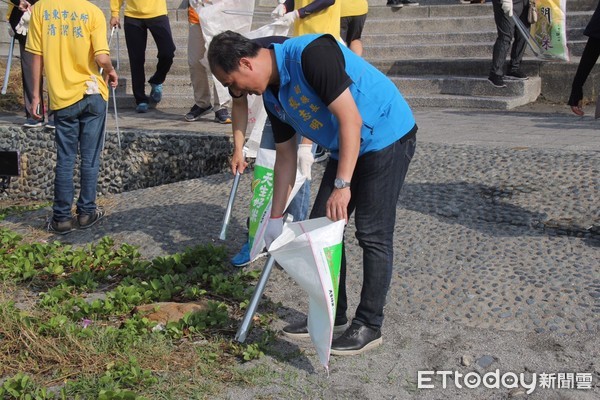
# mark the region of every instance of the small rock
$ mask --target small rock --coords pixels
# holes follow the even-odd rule
[[[473,357],[469,355],[463,355],[461,358],[461,365],[468,367],[472,365],[473,363]]]
[[[509,398],[514,398],[524,396],[526,395],[526,390],[523,388],[515,388],[511,390],[508,395]]]
[[[476,361],[477,365],[484,369],[490,366],[495,360],[495,358],[491,356],[487,355],[483,356]]]

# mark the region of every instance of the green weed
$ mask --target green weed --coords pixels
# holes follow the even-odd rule
[[[24,311],[0,291],[0,379],[5,379],[0,397],[42,399],[63,398],[134,399],[151,398],[160,393],[162,398],[169,398],[169,388],[195,395],[190,382],[205,388],[205,394],[216,393],[222,386],[219,382],[243,381],[243,377],[234,372],[237,364],[262,357],[274,339],[274,334],[268,327],[272,317],[262,314],[255,322],[261,329],[260,340],[251,344],[240,344],[233,341],[236,322],[247,304],[259,272],[228,271],[225,249],[211,245],[195,247],[179,254],[144,261],[136,248],[127,244],[117,246],[111,238],[104,238],[94,245],[76,247],[59,243],[24,243],[19,235],[5,229],[0,229],[0,278],[11,292],[25,291],[38,299]],[[181,302],[200,299],[207,306],[203,311],[185,314],[180,320],[162,325],[132,311],[136,306],[165,301]],[[49,387],[59,387],[60,391],[48,391]]]

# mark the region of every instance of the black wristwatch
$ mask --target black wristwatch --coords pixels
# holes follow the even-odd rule
[[[350,181],[344,181],[344,180],[340,178],[336,178],[334,181],[334,187],[338,189],[342,189],[348,187],[350,187],[351,183]]]

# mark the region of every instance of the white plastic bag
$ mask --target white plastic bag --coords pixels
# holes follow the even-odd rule
[[[249,38],[253,38],[273,36],[287,36],[290,26],[280,21],[274,21],[255,30],[251,31],[252,18],[251,14],[254,10],[254,2],[235,0],[214,0],[211,5],[201,6],[196,9],[200,18],[200,23],[207,47],[215,35],[229,29],[242,34]],[[249,138],[245,145],[245,153],[248,158],[256,158],[261,138],[263,129],[267,116],[262,100],[262,96],[248,95],[248,121],[247,130],[249,134]],[[220,98],[226,98],[230,94],[218,81],[214,79]],[[222,10],[233,10],[247,12],[251,15],[240,15],[224,14]],[[201,62],[208,67],[206,57]]]
[[[328,371],[328,366],[333,333],[338,291],[340,269],[342,253],[342,244],[345,220],[334,222],[324,217],[284,225],[283,232],[271,245],[269,252],[284,270],[305,290],[309,297],[308,328],[309,334],[322,364]]]

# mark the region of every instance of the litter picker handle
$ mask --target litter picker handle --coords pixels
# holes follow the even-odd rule
[[[235,340],[240,343],[244,342],[247,336],[253,317],[256,312],[258,305],[263,293],[273,267],[275,261],[273,257],[269,255],[249,304],[241,324],[239,327],[235,337]]]
[[[239,327],[235,337],[235,340],[240,343],[244,342],[246,338],[255,313],[258,307],[258,305],[263,293],[267,282],[270,276],[275,260],[273,256],[269,254],[268,258],[258,281],[241,324]],[[293,219],[290,214],[284,214],[284,223],[290,223]]]
[[[236,172],[233,183],[225,213],[221,230],[219,237],[220,240],[226,240],[226,233],[231,216],[232,209],[240,179],[240,173]]]
[[[6,71],[5,73],[3,85],[1,90],[1,94],[4,95],[8,92],[7,91],[9,81],[9,77],[12,63],[13,55],[15,41],[15,37],[14,34],[11,38],[11,39],[6,67]]]

